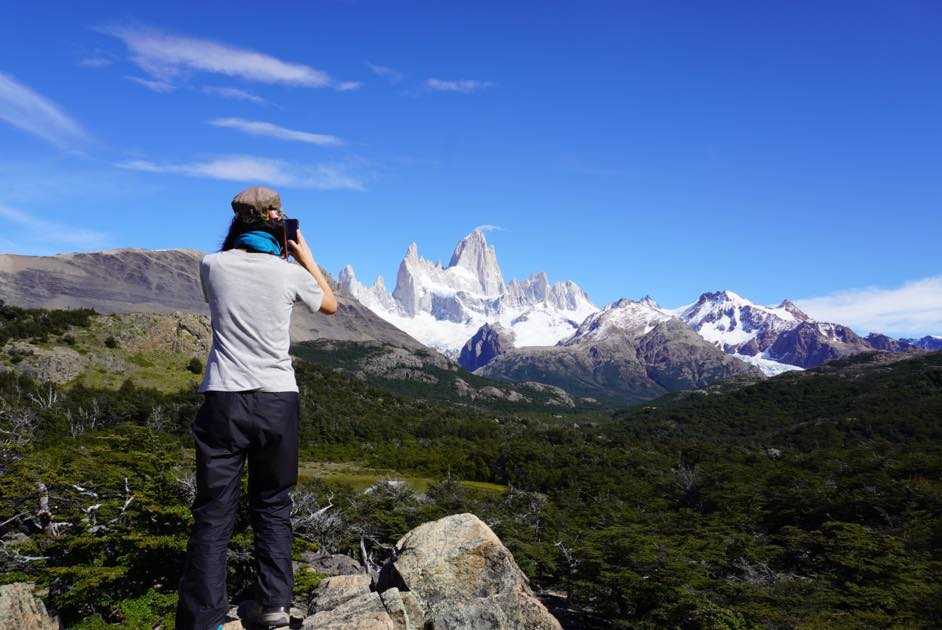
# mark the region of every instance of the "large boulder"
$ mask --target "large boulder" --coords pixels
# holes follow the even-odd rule
[[[306,616],[299,611],[292,615],[305,630],[561,630],[561,625],[534,595],[526,578],[508,550],[486,524],[472,513],[462,513],[448,516],[415,528],[398,541],[393,556],[384,564],[376,578],[366,572],[328,576],[316,586],[310,595]],[[234,610],[224,630],[238,630],[242,628]]]
[[[486,629],[556,630],[561,628],[559,623],[533,594],[526,577],[517,565],[509,551],[489,527],[472,513],[451,515],[422,525],[409,532],[396,543],[397,558],[384,566],[380,574],[377,590],[382,591],[393,587],[414,597],[424,616],[424,628],[437,630],[467,628]]]
[[[35,597],[30,586],[25,583],[19,582],[0,587],[0,627],[18,630],[58,630],[60,626],[59,621],[48,614],[42,601]]]

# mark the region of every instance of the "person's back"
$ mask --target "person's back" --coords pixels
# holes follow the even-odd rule
[[[227,548],[238,510],[242,469],[248,460],[250,505],[256,573],[255,606],[242,617],[248,627],[288,626],[293,584],[291,515],[291,491],[297,482],[300,400],[289,353],[289,329],[292,307],[299,300],[313,311],[336,313],[337,301],[298,229],[296,241],[288,240],[279,194],[257,186],[241,192],[231,203],[235,214],[220,252],[204,256],[200,265],[200,281],[211,312],[213,340],[200,390],[205,398],[191,427],[196,455],[196,496],[191,508],[194,520],[180,583],[176,619],[177,630],[217,630],[229,608],[226,586]],[[285,245],[298,264],[288,263]]]
[[[200,273],[205,298],[209,301],[213,331],[213,342],[200,390],[235,391],[258,389],[265,391],[297,391],[289,350],[289,324],[293,305],[299,300],[316,313],[323,302],[324,292],[312,279],[311,274],[299,265],[269,254],[249,252],[236,248],[206,255],[201,262]]]

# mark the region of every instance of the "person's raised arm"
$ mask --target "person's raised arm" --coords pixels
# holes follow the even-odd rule
[[[310,273],[323,291],[323,299],[319,310],[323,313],[328,314],[335,314],[338,306],[336,298],[326,279],[314,259],[310,249],[306,242],[299,228],[298,233],[298,241],[288,240],[289,253],[294,257],[296,261]]]

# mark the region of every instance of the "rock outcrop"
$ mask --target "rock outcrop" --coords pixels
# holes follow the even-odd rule
[[[0,586],[0,626],[12,630],[59,630],[60,622],[48,614],[42,601],[34,595],[30,586],[22,582]]]
[[[459,365],[468,370],[473,371],[485,365],[499,355],[514,347],[514,333],[498,324],[485,323],[466,343],[461,350],[458,359]]]
[[[450,516],[419,526],[402,537],[396,544],[397,559],[385,565],[380,573],[377,590],[395,601],[395,595],[389,592],[396,590],[406,612],[411,606],[422,614],[410,627],[438,630],[468,628],[551,630],[561,628],[559,623],[533,594],[526,578],[507,549],[487,525],[470,512]],[[414,599],[413,605],[404,603]]]
[[[526,578],[507,549],[489,527],[472,513],[460,513],[423,524],[409,532],[397,542],[394,554],[374,577],[347,561],[341,561],[335,556],[313,561],[326,563],[320,568],[341,571],[322,580],[310,595],[307,614],[291,626],[312,630],[562,630],[559,622],[534,595]],[[241,629],[235,609],[224,630]]]

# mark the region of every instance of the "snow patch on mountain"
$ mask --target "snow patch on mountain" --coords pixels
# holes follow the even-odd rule
[[[790,371],[803,371],[801,367],[779,362],[772,359],[768,358],[766,354],[752,356],[743,354],[733,353],[733,356],[745,362],[756,366],[767,376],[773,376]]]

